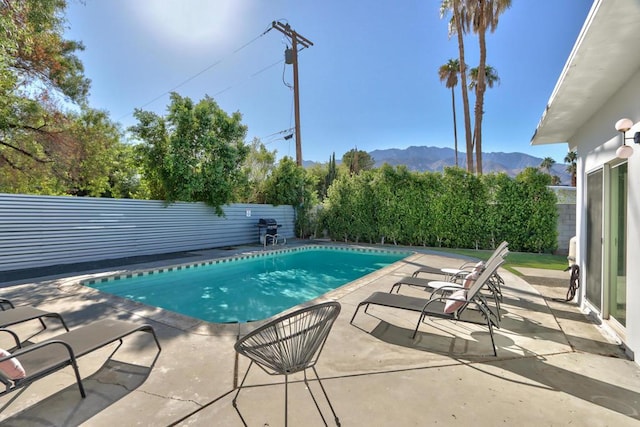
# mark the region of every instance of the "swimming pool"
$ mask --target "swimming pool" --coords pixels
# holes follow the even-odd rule
[[[247,255],[235,258],[214,260],[208,262],[167,268],[87,281],[82,283],[97,290],[214,323],[242,322],[265,319],[304,302],[308,301],[406,257],[412,253],[404,251],[386,251],[371,249],[352,249],[337,247],[321,247],[313,246]]]

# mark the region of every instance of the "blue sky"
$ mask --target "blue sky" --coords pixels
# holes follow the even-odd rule
[[[106,110],[124,129],[136,123],[132,113],[136,107],[165,114],[171,89],[196,101],[210,94],[226,112],[240,111],[248,128],[247,142],[258,136],[269,150],[295,158],[295,141],[284,140],[282,131],[294,127],[293,92],[285,83],[292,84],[292,67],[283,63],[287,40],[276,29],[261,35],[276,20],[291,24],[291,28],[315,44],[299,54],[299,79],[303,160],[326,162],[334,151],[338,158],[354,147],[366,151],[413,146],[453,147],[451,95],[438,78],[438,67],[458,55],[457,41],[447,37],[447,20],[439,19],[439,0],[328,0],[321,2],[282,0],[71,0],[67,10],[68,38],[84,42],[86,49],[79,54],[92,85],[90,99],[91,107]],[[486,93],[483,132],[483,152],[523,152],[538,157],[552,157],[561,164],[567,151],[566,143],[532,147],[529,142],[593,1],[589,0],[513,0],[511,8],[501,17],[497,30],[487,36],[488,54],[487,63],[496,69],[502,82]],[[466,38],[467,63],[473,67],[478,61],[477,36]],[[459,144],[464,147],[461,96],[457,90]]]

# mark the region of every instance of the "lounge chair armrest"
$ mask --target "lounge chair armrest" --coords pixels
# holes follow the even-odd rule
[[[429,305],[434,303],[437,302],[445,302],[450,300],[453,301],[461,301],[461,299],[457,298],[453,298],[450,296],[438,296],[440,297],[430,298],[424,305],[422,311],[426,311]],[[468,303],[470,301],[466,300],[464,300]],[[458,291],[461,288],[457,288]]]
[[[424,266],[417,269],[413,272],[411,277],[418,277],[418,275],[422,273],[434,275],[438,275],[442,274],[440,270],[433,267],[425,266]]]
[[[471,267],[477,264],[479,262],[477,261],[466,261],[460,266],[460,270],[463,270],[468,267]]]
[[[13,353],[11,357],[18,357],[21,355],[47,348],[51,346],[61,345],[65,348],[69,355],[69,361],[75,363],[76,358],[73,350],[71,346],[67,343],[63,341],[59,340],[52,340],[34,344],[27,347],[23,347],[17,350]]]
[[[431,294],[430,299],[440,299],[445,297],[445,293],[448,292],[455,292],[455,291],[463,289],[462,287],[458,286],[441,286],[443,287],[436,288]],[[437,296],[440,292],[441,296]]]
[[[19,338],[17,334],[11,330],[4,328],[0,328],[0,332],[4,332],[9,334],[10,335],[11,335],[15,342],[17,348],[21,348],[23,346],[22,345]]]

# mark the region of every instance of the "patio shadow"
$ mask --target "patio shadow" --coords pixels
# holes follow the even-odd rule
[[[87,394],[86,398],[81,397],[75,382],[64,389],[40,401],[34,405],[2,421],[3,425],[32,427],[37,426],[57,426],[80,425],[121,399],[143,384],[149,375],[152,368],[109,359],[92,375],[83,379],[83,384]],[[32,385],[15,393],[17,397],[28,390]],[[1,411],[11,404],[11,400],[4,406]]]
[[[381,320],[378,324],[369,334],[387,343],[432,353],[438,353],[452,357],[479,358],[493,357],[489,332],[473,332],[478,339],[467,339],[454,332],[468,333],[470,331],[456,331],[456,327],[451,327],[453,323],[440,328],[437,321],[430,324],[422,324],[415,338],[412,338],[413,330],[397,326]],[[432,328],[441,331],[443,335],[427,331]],[[459,322],[456,326],[465,328],[469,326]],[[509,343],[495,341],[500,346],[509,345]],[[506,339],[495,335],[496,339]]]
[[[533,356],[508,360],[496,361],[485,361],[483,364],[490,365],[536,382],[536,385],[495,374],[481,368],[481,364],[467,364],[471,368],[479,370],[486,374],[491,375],[506,381],[515,381],[523,385],[534,387],[547,387],[559,392],[565,393],[593,404],[619,413],[634,419],[640,420],[640,393],[584,375],[578,372],[579,366],[575,371],[547,363],[547,359],[541,356]]]

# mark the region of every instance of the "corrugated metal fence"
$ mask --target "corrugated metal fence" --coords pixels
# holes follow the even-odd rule
[[[0,193],[0,271],[145,255],[220,247],[258,242],[258,218],[274,218],[282,226],[278,232],[288,238],[294,237],[294,209],[290,206],[279,206],[251,204],[236,204],[224,206],[225,217],[218,217],[213,208],[201,203],[188,203],[182,202],[166,205],[160,201],[16,195]]]

